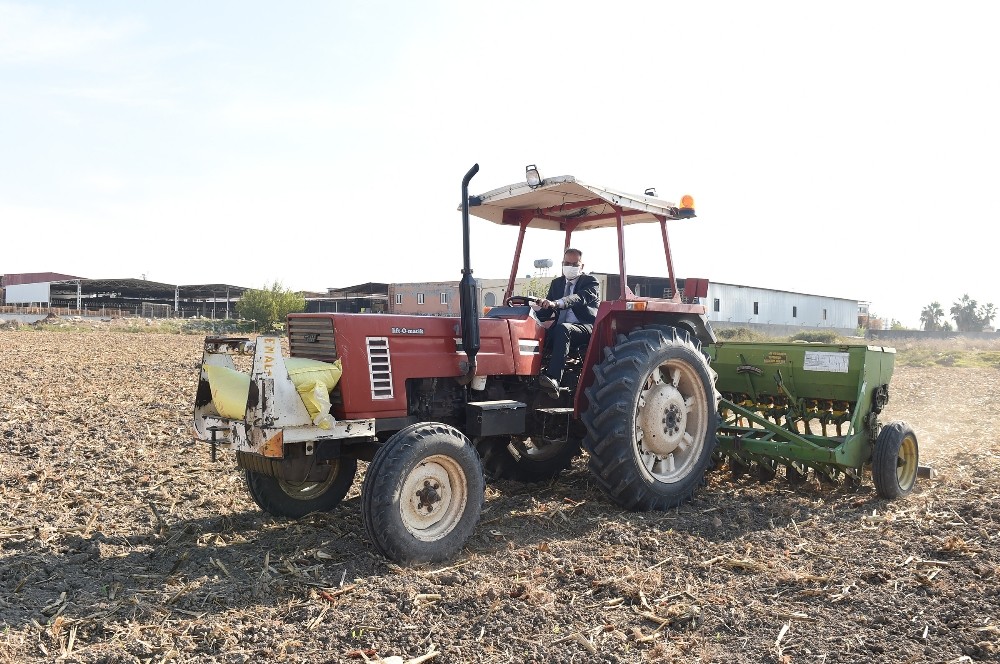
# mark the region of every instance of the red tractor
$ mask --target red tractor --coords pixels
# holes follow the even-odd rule
[[[335,506],[350,489],[358,459],[370,461],[362,490],[363,519],[372,542],[386,557],[405,564],[441,560],[457,554],[476,527],[482,507],[485,477],[533,482],[554,478],[585,448],[592,477],[614,502],[629,510],[663,510],[686,500],[702,483],[716,446],[717,397],[715,375],[701,346],[715,340],[702,304],[681,301],[672,265],[666,222],[695,216],[689,196],[679,206],[648,195],[634,195],[586,184],[570,176],[543,179],[529,166],[527,180],[471,197],[467,187],[479,168],[475,164],[462,182],[464,253],[460,318],[370,314],[294,314],[287,318],[291,356],[340,363],[344,374],[330,397],[336,426],[325,430],[275,415],[284,377],[279,358],[258,349],[246,416],[241,422],[204,416],[212,397],[200,386],[200,436],[237,450],[238,463],[245,469],[250,493],[261,507],[272,514],[296,517]],[[616,298],[600,302],[590,343],[569,356],[558,398],[543,390],[538,379],[545,362],[545,329],[531,305],[534,298],[513,294],[524,234],[534,227],[564,232],[567,248],[574,233],[599,228],[617,228],[620,287]],[[469,214],[519,230],[517,246],[503,304],[481,316],[469,256]],[[672,298],[635,297],[627,287],[623,226],[638,223],[660,224]],[[216,353],[231,351],[234,344],[209,339],[205,347]]]

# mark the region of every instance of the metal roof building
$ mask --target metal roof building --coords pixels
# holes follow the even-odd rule
[[[3,276],[4,304],[63,309],[83,315],[93,312],[103,315],[149,315],[143,312],[157,311],[164,315],[218,317],[229,316],[232,306],[247,289],[240,286],[221,284],[176,285],[140,279],[89,279],[55,273],[9,274]]]
[[[710,282],[704,302],[709,320],[718,328],[730,326],[749,327],[765,326],[771,330],[779,327],[785,333],[808,329],[830,330],[849,337],[857,332],[860,301],[851,299],[740,285]]]

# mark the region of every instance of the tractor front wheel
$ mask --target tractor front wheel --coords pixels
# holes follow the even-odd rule
[[[588,431],[583,444],[589,453],[589,468],[599,486],[614,502],[629,510],[663,510],[677,505],[690,497],[703,482],[715,448],[718,398],[714,383],[715,375],[701,351],[699,343],[685,331],[669,327],[635,329],[626,336],[620,335],[614,348],[605,350],[605,359],[594,368],[595,383],[586,390],[590,405],[583,419]]]
[[[350,457],[341,457],[329,463],[329,470],[325,478],[321,481],[292,482],[250,470],[245,471],[248,490],[251,496],[260,508],[271,515],[280,517],[299,518],[313,512],[329,511],[341,502],[351,488],[356,473],[357,463],[355,459]]]
[[[902,497],[910,493],[914,486],[918,471],[919,453],[917,438],[912,428],[904,422],[892,422],[882,428],[876,440],[872,460],[872,477],[878,493],[883,498],[893,499]]]
[[[479,456],[469,440],[459,431],[448,425],[430,422],[414,424],[395,433],[379,449],[368,467],[362,490],[362,515],[367,534],[378,550],[389,559],[402,564],[415,564],[445,560],[457,554],[474,531],[483,506],[485,484]]]

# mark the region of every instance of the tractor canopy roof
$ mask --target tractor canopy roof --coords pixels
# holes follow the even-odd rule
[[[544,178],[539,185],[532,187],[525,181],[495,189],[478,196],[470,197],[470,214],[499,224],[518,226],[527,223],[527,227],[567,231],[574,231],[616,226],[619,209],[624,224],[656,222],[671,219],[694,217],[694,209],[679,207],[675,204],[651,196],[625,193],[606,187],[587,184],[572,176]]]

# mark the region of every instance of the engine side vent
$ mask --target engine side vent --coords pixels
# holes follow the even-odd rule
[[[288,325],[289,347],[291,356],[312,359],[332,363],[338,358],[332,318],[326,317],[309,318],[293,317],[288,319]]]
[[[366,342],[368,355],[371,386],[373,399],[393,399],[393,391],[391,361],[387,337],[367,337]]]

